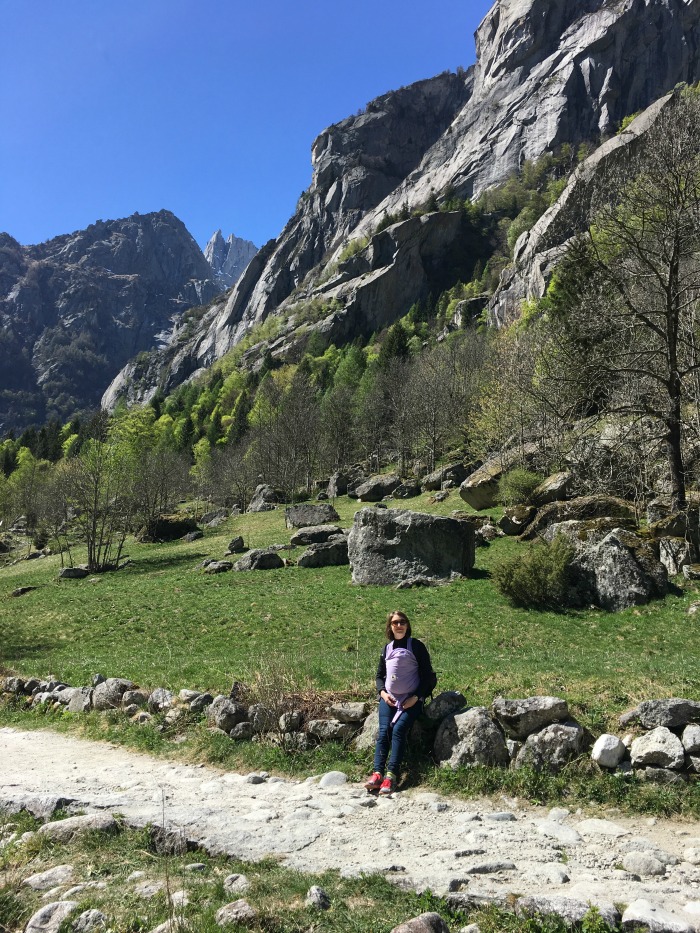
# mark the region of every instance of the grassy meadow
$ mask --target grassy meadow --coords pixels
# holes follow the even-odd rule
[[[240,533],[251,548],[290,541],[282,509],[271,512],[234,517],[193,543],[141,544],[130,541],[126,550],[133,563],[119,571],[79,580],[57,581],[60,559],[56,556],[0,568],[0,663],[18,674],[56,677],[74,685],[87,684],[94,673],[129,678],[143,685],[228,691],[233,680],[246,681],[260,666],[282,660],[320,690],[371,696],[387,611],[403,607],[412,620],[414,634],[427,643],[439,678],[438,689],[460,689],[471,704],[489,704],[495,695],[515,697],[547,692],[565,696],[587,726],[600,729],[618,713],[643,699],[673,695],[695,697],[700,693],[700,627],[686,609],[700,594],[694,584],[647,606],[610,614],[596,609],[562,614],[512,608],[496,589],[488,573],[497,561],[526,546],[511,539],[500,539],[487,548],[478,548],[473,578],[441,587],[394,591],[388,587],[358,587],[351,584],[349,567],[301,568],[207,575],[198,567],[204,558],[222,558],[229,540]],[[410,509],[447,513],[463,504],[454,492],[445,503],[431,505],[427,494],[408,501]],[[345,497],[335,501],[343,526],[349,526],[358,503]],[[38,587],[18,598],[10,595],[19,586]],[[285,556],[298,556],[303,549],[294,549]]]
[[[315,695],[317,708],[340,697],[371,698],[387,611],[402,607],[412,620],[414,634],[427,643],[439,678],[438,690],[461,690],[470,705],[489,705],[495,696],[518,697],[549,693],[567,698],[572,714],[595,734],[618,730],[617,715],[644,699],[673,696],[700,697],[700,626],[687,609],[700,595],[697,585],[683,582],[663,601],[613,614],[594,609],[560,614],[512,608],[489,578],[495,563],[527,546],[506,537],[478,550],[472,577],[441,587],[395,591],[390,588],[353,586],[348,567],[306,569],[293,566],[278,570],[206,575],[199,566],[205,557],[222,558],[231,537],[241,534],[251,548],[290,541],[282,510],[234,517],[193,543],[127,544],[131,563],[119,572],[58,582],[59,557],[23,562],[0,568],[0,666],[19,675],[52,676],[76,686],[89,683],[94,673],[126,677],[146,687],[192,688],[227,693],[234,681],[253,684],[261,670],[283,671],[287,687]],[[537,779],[519,772],[464,771],[455,776],[434,768],[424,759],[408,761],[414,782],[428,781],[445,790],[469,793],[505,791],[543,800],[568,794],[583,800],[617,801],[645,810],[700,813],[699,785],[674,790],[639,787],[636,803],[620,792],[630,784],[584,770],[576,776]],[[262,767],[308,774],[343,763],[358,778],[370,758],[335,746],[289,760],[258,743],[222,743],[195,723],[177,753],[231,767]],[[52,724],[159,752],[176,753],[166,734],[132,725],[120,717],[35,716],[7,706],[0,710],[0,723]],[[400,505],[445,514],[464,505],[454,491],[443,504],[432,503],[426,494]],[[345,528],[350,525],[358,503],[343,496],[335,504]],[[38,587],[19,597],[9,595],[20,586]]]

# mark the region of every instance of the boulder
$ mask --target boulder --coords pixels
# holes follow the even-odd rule
[[[368,703],[363,702],[349,702],[332,704],[329,711],[332,716],[339,721],[345,723],[363,723],[367,716],[369,711]]]
[[[536,487],[530,497],[530,502],[538,508],[553,502],[567,499],[572,485],[573,477],[570,471],[566,470],[552,474]]]
[[[75,689],[66,708],[67,712],[76,713],[88,712],[92,707],[92,696],[93,692],[92,688],[86,687],[81,687]]]
[[[331,540],[321,543],[312,544],[298,559],[298,566],[310,568],[329,566],[343,566],[349,564],[348,549],[348,539],[343,535],[339,535]]]
[[[290,543],[293,546],[307,546],[312,544],[323,543],[327,541],[333,536],[343,534],[341,527],[335,524],[319,524],[300,528],[296,533],[291,536]]]
[[[120,678],[109,678],[94,688],[92,698],[92,705],[95,710],[103,711],[118,708],[121,704],[123,695],[126,691],[134,688],[135,684],[131,681]]]
[[[284,566],[284,562],[277,551],[272,549],[254,549],[250,551],[233,565],[233,569],[236,571],[263,570],[280,568]]]
[[[449,927],[439,914],[432,912],[427,912],[398,925],[391,930],[391,933],[449,933]]]
[[[139,708],[147,706],[150,694],[148,690],[142,689],[134,689],[125,691],[122,697],[122,707],[135,706]]]
[[[226,697],[221,696],[216,698],[206,709],[206,719],[222,731],[229,733],[233,727],[239,723],[247,720],[247,710],[243,705],[232,700]]]
[[[700,725],[692,724],[685,727],[682,734],[681,739],[684,749],[687,755],[694,756],[700,754]]]
[[[348,494],[348,488],[353,480],[360,482],[365,478],[351,477],[348,473],[336,472],[330,477],[326,492],[328,497],[332,499]]]
[[[504,508],[503,516],[498,520],[498,526],[505,535],[512,536],[521,535],[525,530],[536,513],[536,509],[532,506],[526,505],[518,505]]]
[[[193,542],[197,540],[203,539],[204,535],[203,531],[197,530],[189,532],[183,536],[183,540],[189,543]]]
[[[684,727],[692,723],[700,723],[700,702],[681,698],[668,698],[670,699],[650,700],[644,701],[635,708],[620,717],[620,724],[625,725],[636,720],[644,729],[653,729],[659,726],[663,726],[669,729],[675,729]]]
[[[173,692],[165,688],[156,688],[150,695],[148,699],[148,708],[149,712],[154,713],[164,712],[173,706],[175,699]]]
[[[24,929],[24,933],[57,933],[62,924],[78,906],[78,902],[69,900],[50,903],[43,906],[30,917]]]
[[[303,713],[297,710],[283,713],[279,718],[278,726],[281,733],[295,733],[300,730],[303,722]]]
[[[568,705],[565,700],[556,697],[546,696],[536,696],[531,698],[510,700],[499,697],[495,698],[492,704],[493,713],[507,735],[514,739],[525,739],[531,734],[551,724],[569,719]]]
[[[204,569],[204,573],[212,575],[228,572],[232,570],[234,566],[232,562],[223,560],[219,561],[213,560],[208,560]]]
[[[356,737],[354,741],[354,747],[358,750],[374,749],[377,740],[379,728],[379,721],[378,708],[375,707],[369,714],[365,720],[362,730]]]
[[[245,545],[244,538],[241,536],[236,536],[229,542],[227,551],[229,554],[238,553],[242,553],[247,549]]]
[[[675,576],[682,573],[685,566],[689,566],[692,562],[691,546],[684,538],[676,537],[663,537],[658,539],[659,557],[661,563],[666,569],[669,576]]]
[[[248,513],[255,513],[273,510],[281,498],[271,486],[264,484],[260,484],[256,488],[247,509]]]
[[[443,767],[449,767],[455,770],[462,766],[482,765],[491,766],[506,766],[510,759],[503,734],[489,714],[487,709],[482,707],[474,707],[465,712],[447,716],[441,723],[434,742],[434,755]]]
[[[625,528],[619,527],[608,530],[610,519],[583,522],[574,520],[551,525],[543,533],[544,540],[552,541],[558,535],[565,537],[575,551],[570,567],[571,586],[570,601],[572,605],[596,605],[611,612],[647,603],[653,598],[665,596],[668,586],[667,570],[658,560],[651,545]]]
[[[361,584],[392,585],[417,576],[448,580],[455,574],[466,574],[473,568],[475,551],[474,530],[470,524],[450,518],[405,510],[366,508],[358,511],[348,537],[348,550],[353,582]]]
[[[252,723],[248,721],[238,722],[230,731],[229,735],[232,740],[237,741],[247,741],[251,739],[255,733],[255,731]]]
[[[244,899],[239,899],[220,908],[215,915],[215,922],[221,927],[225,927],[231,925],[249,926],[257,922],[258,914],[256,910]]]
[[[567,762],[576,757],[582,752],[584,744],[584,730],[576,723],[571,722],[564,724],[554,724],[547,726],[540,731],[529,735],[512,764],[515,769],[528,766],[537,771],[548,771],[554,773],[558,772]]]
[[[627,749],[623,742],[616,736],[609,734],[602,734],[596,741],[591,752],[591,758],[604,768],[616,768],[627,755]]]
[[[438,469],[427,475],[422,480],[421,487],[423,491],[435,491],[443,489],[446,483],[456,486],[460,485],[467,477],[467,469],[462,462],[455,462]]]
[[[531,895],[518,898],[515,907],[516,914],[521,917],[554,917],[560,919],[566,927],[578,927],[586,916],[591,911],[592,905],[587,901],[559,895]],[[617,930],[620,919],[619,911],[611,904],[595,904],[596,908],[603,922],[611,931]]]
[[[535,444],[527,444],[522,448],[495,455],[467,476],[460,485],[459,492],[461,498],[477,511],[493,507],[498,504],[499,496],[499,482],[504,473],[514,466],[529,462],[539,452]]]
[[[681,740],[666,727],[660,726],[633,740],[630,750],[630,757],[635,768],[650,766],[677,770],[683,767],[685,760],[685,751]]]
[[[205,525],[211,525],[219,521],[222,521],[228,518],[228,511],[222,507],[221,509],[212,510],[202,515],[201,519],[201,523]]]
[[[310,735],[321,741],[345,741],[349,739],[353,736],[355,731],[352,725],[348,723],[344,723],[337,720],[310,720],[307,725],[307,730]]]
[[[645,930],[649,933],[695,933],[697,928],[694,923],[682,919],[661,907],[645,899],[637,899],[628,904],[622,916],[621,927],[623,931]]]
[[[398,474],[390,473],[388,474],[381,474],[373,476],[356,486],[352,492],[348,491],[349,495],[363,502],[379,502],[386,496],[391,495],[396,488],[401,484],[401,480]]]
[[[75,837],[88,833],[96,833],[113,834],[118,832],[119,826],[111,813],[90,813],[92,814],[81,815],[43,824],[38,830],[38,834],[55,842],[65,843],[69,842]]]
[[[394,498],[403,499],[413,498],[419,495],[421,491],[421,487],[418,483],[410,481],[404,481],[394,489],[392,494]]]
[[[537,514],[523,536],[523,540],[533,540],[537,535],[542,535],[549,526],[570,521],[585,521],[602,518],[615,518],[617,527],[628,523],[632,528],[636,523],[635,509],[633,504],[621,499],[605,495],[591,495],[576,498],[566,501],[554,501],[540,508]]]
[[[446,717],[464,709],[467,705],[465,697],[460,692],[452,691],[443,691],[434,698],[425,708],[425,715],[431,723],[435,725],[439,724]]]
[[[304,528],[338,522],[340,518],[336,510],[328,503],[313,504],[303,503],[286,508],[285,513],[286,527],[291,528]]]
[[[89,571],[87,567],[64,567],[59,570],[58,575],[58,579],[84,579],[89,575]]]

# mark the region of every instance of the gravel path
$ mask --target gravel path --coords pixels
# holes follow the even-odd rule
[[[166,762],[120,748],[42,731],[25,732],[0,728],[0,806],[14,808],[25,805],[39,814],[52,812],[57,798],[74,809],[118,811],[132,824],[163,823],[210,851],[253,861],[275,854],[288,866],[312,872],[334,867],[348,874],[378,870],[399,885],[442,894],[450,893],[466,904],[485,898],[499,902],[514,894],[560,896],[603,904],[626,904],[643,899],[673,915],[678,931],[700,929],[700,825],[691,822],[612,816],[605,820],[588,818],[562,809],[546,810],[523,805],[518,801],[458,800],[416,790],[397,794],[391,799],[373,799],[357,784],[345,783],[337,772],[300,782],[217,771],[211,768]],[[671,920],[658,929],[673,929]]]

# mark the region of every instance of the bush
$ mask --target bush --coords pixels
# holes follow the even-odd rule
[[[514,468],[503,474],[499,481],[499,501],[505,506],[510,506],[527,502],[535,489],[545,478],[541,475],[523,468]]]
[[[557,610],[562,610],[572,603],[570,590],[571,582],[571,564],[574,554],[574,548],[561,536],[556,536],[550,545],[542,541],[530,546],[526,553],[503,562],[494,568],[493,577],[498,589],[515,607]]]

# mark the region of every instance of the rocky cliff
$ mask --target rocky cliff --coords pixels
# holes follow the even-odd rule
[[[216,281],[224,289],[229,288],[235,284],[257,252],[257,247],[250,241],[242,239],[230,234],[228,238],[224,239],[222,232],[219,228],[210,239],[204,251],[205,258],[211,267]]]
[[[135,214],[125,219],[92,224],[86,229],[33,246],[22,246],[7,234],[0,234],[0,431],[16,429],[54,417],[65,419],[80,411],[97,407],[106,386],[132,356],[167,341],[174,322],[184,310],[210,302],[221,291],[204,256],[182,222],[166,211],[144,215]]]
[[[440,219],[434,210],[435,198],[448,194],[472,197],[516,172],[522,163],[566,142],[574,144],[612,134],[625,116],[644,108],[682,81],[695,81],[700,75],[700,0],[497,0],[476,33],[477,63],[469,72],[443,75],[377,98],[363,113],[325,130],[312,145],[313,181],[281,235],[257,255],[228,297],[212,308],[189,339],[180,341],[152,360],[148,372],[161,374],[167,388],[226,353],[255,324],[275,312],[285,317],[285,347],[290,347],[289,321],[309,326],[307,307],[328,309],[323,321],[312,322],[329,340],[364,335],[406,313],[412,303],[451,279],[467,278],[483,246],[454,219]],[[132,399],[154,391],[146,378],[141,387],[129,381]],[[376,235],[388,219],[399,222]],[[425,212],[419,219],[409,215],[418,207]]]

